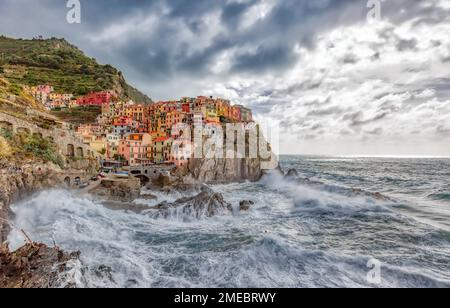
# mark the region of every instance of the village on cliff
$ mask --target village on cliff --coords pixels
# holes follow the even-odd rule
[[[85,96],[76,98],[71,94],[64,94],[56,93],[51,85],[38,85],[29,89],[34,98],[49,110],[57,110],[84,107],[98,107],[101,111],[96,120],[96,123],[82,124],[76,127],[76,133],[84,143],[104,156],[103,166],[118,167],[127,166],[142,166],[170,164],[182,167],[189,163],[192,152],[173,153],[173,144],[181,132],[173,131],[173,127],[180,123],[193,127],[195,119],[201,119],[203,125],[220,125],[224,123],[253,123],[252,111],[241,105],[231,105],[230,101],[225,99],[201,96],[194,98],[183,98],[177,101],[164,101],[148,104],[139,104],[132,101],[122,101],[117,94],[112,91],[93,92]]]

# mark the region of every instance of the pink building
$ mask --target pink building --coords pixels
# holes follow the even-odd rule
[[[49,94],[53,92],[54,90],[54,88],[50,85],[39,85],[34,89],[32,90],[36,90],[34,91],[44,93],[46,94]]]
[[[124,157],[128,162],[130,166],[144,165],[148,165],[152,163],[151,161],[152,143],[152,138],[150,134],[130,134],[124,139],[120,140],[118,154]]]

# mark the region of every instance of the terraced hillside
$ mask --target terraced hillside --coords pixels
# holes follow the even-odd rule
[[[131,99],[137,102],[147,103],[152,102],[150,98],[128,84],[120,71],[110,65],[100,65],[95,59],[88,57],[80,50],[65,40],[53,38],[45,40],[37,39],[29,40],[8,38],[0,35],[0,77],[5,77],[13,86],[24,85],[32,86],[40,84],[50,84],[54,86],[56,92],[63,93],[72,93],[77,96],[84,95],[92,91],[113,90],[117,92],[122,99]]]

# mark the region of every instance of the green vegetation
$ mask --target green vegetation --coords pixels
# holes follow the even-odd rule
[[[57,117],[63,121],[74,124],[85,124],[94,123],[96,119],[101,113],[101,108],[96,106],[84,106],[82,107],[77,107],[69,109],[56,109],[51,111],[51,114]]]
[[[8,92],[9,92],[14,95],[19,96],[21,95],[23,90],[22,86],[21,86],[17,84],[13,83],[9,85]]]
[[[113,159],[117,161],[126,161],[126,160],[124,156],[119,154],[114,154]]]
[[[5,129],[0,129],[0,143],[1,147],[0,152],[0,157],[5,158],[13,156],[19,156],[35,157],[41,159],[46,162],[51,162],[64,168],[64,160],[58,153],[56,145],[51,141],[42,137],[40,134],[30,134],[24,133],[14,134],[10,131]]]
[[[152,102],[149,98],[126,83],[121,72],[110,65],[99,65],[95,59],[87,57],[83,52],[63,39],[54,38],[46,40],[35,39],[31,40],[14,39],[0,36],[0,60],[1,72],[5,72],[4,67],[8,67],[8,73],[4,74],[7,79],[13,83],[31,86],[42,84],[50,84],[54,86],[56,92],[63,93],[72,93],[77,96],[81,96],[93,91],[114,90],[120,94],[122,99],[132,99],[138,102]]]
[[[0,112],[4,112],[17,117],[28,119],[26,113],[29,108],[42,111],[43,110],[43,106],[34,100],[33,97],[28,94],[24,90],[22,86],[16,83],[12,83],[0,77]],[[16,96],[12,99],[10,98],[11,94],[12,95]]]
[[[25,151],[39,158],[42,158],[44,161],[51,162],[62,167],[64,166],[64,162],[57,152],[56,147],[52,142],[46,139],[39,135],[33,134],[29,134],[24,137],[22,145]]]

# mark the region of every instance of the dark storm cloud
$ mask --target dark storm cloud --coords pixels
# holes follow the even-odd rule
[[[231,26],[236,26],[237,23],[241,20],[242,16],[247,10],[258,2],[257,0],[251,0],[253,1],[244,2],[240,2],[230,3],[224,6],[221,16],[222,21],[226,23]]]
[[[407,50],[415,50],[418,43],[416,39],[406,40],[400,39],[397,43],[397,50],[401,52]]]
[[[237,50],[230,60],[229,67],[222,72],[222,76],[230,76],[243,73],[256,74],[270,70],[283,71],[296,63],[298,56],[293,52],[296,44],[310,48],[314,47],[316,36],[326,30],[337,26],[364,20],[367,10],[365,1],[357,0],[291,0],[277,1],[264,17],[257,20],[247,28],[240,29],[239,24],[252,17],[244,14],[261,4],[262,0],[234,1],[218,0],[214,1],[206,0],[187,1],[183,0],[110,0],[82,1],[82,24],[78,26],[64,23],[65,15],[67,11],[64,0],[41,0],[32,2],[20,0],[2,0],[0,4],[0,18],[4,15],[13,15],[20,11],[25,12],[15,20],[8,20],[9,25],[5,29],[15,29],[7,32],[32,35],[43,34],[52,35],[51,29],[54,29],[54,35],[66,37],[103,62],[109,62],[123,67],[124,71],[136,72],[140,74],[131,78],[145,78],[149,81],[162,81],[180,74],[197,76],[207,74],[212,75],[211,68],[215,63],[217,55],[233,49]],[[92,39],[109,27],[134,20],[142,20],[153,14],[158,18],[152,29],[136,28],[105,41],[93,43]],[[202,35],[212,27],[211,20],[205,19],[216,11],[219,15],[215,17],[224,29],[213,34],[207,42],[197,42],[195,35],[202,39]],[[189,41],[183,41],[184,30],[190,30],[195,36]],[[42,21],[39,13],[52,11],[51,18]],[[354,63],[358,58],[349,56],[343,59],[344,63]],[[35,21],[27,26],[20,22],[25,19]],[[204,48],[194,50],[195,44],[204,44]],[[400,49],[411,45],[401,44]],[[27,7],[30,15],[26,16]]]
[[[259,72],[270,69],[272,70],[289,67],[289,65],[295,63],[297,58],[292,49],[287,46],[278,46],[259,46],[255,52],[246,52],[239,54],[235,57],[233,67],[232,65],[232,70],[236,72],[242,72],[240,71],[248,72],[255,71]]]
[[[159,72],[152,78],[160,78],[164,76],[171,76],[177,72],[182,72],[195,75],[207,72],[219,54],[234,47],[239,49],[246,45],[254,46],[252,51],[238,50],[231,60],[229,73],[256,73],[269,70],[285,69],[296,62],[297,58],[293,51],[295,44],[300,43],[310,47],[314,44],[314,36],[321,31],[335,26],[341,11],[361,11],[364,7],[359,0],[336,1],[288,0],[278,2],[266,16],[247,29],[240,31],[235,29],[238,23],[243,21],[243,15],[251,8],[261,3],[261,0],[254,0],[238,2],[199,0],[195,1],[173,0],[161,1],[134,1],[130,4],[116,3],[107,6],[107,1],[90,1],[83,10],[90,12],[85,19],[88,24],[100,27],[107,24],[113,20],[120,20],[125,16],[132,16],[138,12],[144,16],[160,6],[168,7],[168,11],[160,15],[159,34],[148,39],[148,45],[159,47],[152,50],[158,54],[145,59],[146,54],[132,56],[134,52],[141,53],[142,49],[134,47],[135,41],[131,41],[114,50],[116,56],[122,58],[127,57],[136,71]],[[202,50],[191,53],[173,37],[177,31],[165,26],[166,22],[178,21],[180,27],[186,27],[195,32],[201,33],[207,30],[210,25],[204,22],[204,17],[215,11],[219,11],[222,25],[229,29],[229,33],[221,33],[211,39],[211,43]],[[351,14],[354,20],[362,18],[361,14]],[[167,59],[171,59],[172,66],[163,66]],[[195,39],[189,44],[196,45]],[[165,67],[165,72],[159,69]],[[156,65],[155,67],[142,67]],[[163,64],[159,63],[160,58]]]

